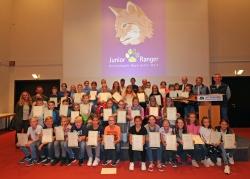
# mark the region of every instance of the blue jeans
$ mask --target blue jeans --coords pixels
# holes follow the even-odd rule
[[[224,149],[224,145],[222,143],[221,145],[220,143],[219,148],[221,152],[221,156],[223,160],[225,165],[228,165],[229,164],[228,155],[226,154],[229,154],[229,157],[233,157],[234,151],[233,149]]]
[[[182,161],[186,161],[188,156],[188,155],[192,157],[193,159],[193,150],[185,150],[183,149],[183,145],[179,143],[178,147],[177,148],[177,155],[179,155],[180,156]]]
[[[54,146],[53,142],[49,142],[51,143],[46,144],[43,149],[42,152],[42,158],[48,157],[46,158],[53,159],[54,157]]]
[[[79,151],[78,156],[78,160],[83,160],[84,159],[85,147],[85,142],[83,141],[79,142],[78,141]],[[68,148],[67,152],[70,159],[74,159],[75,158],[75,154],[72,149],[74,149],[69,147]]]
[[[101,159],[100,158],[100,152],[101,144],[99,143],[98,142],[97,146],[94,147],[95,151],[95,158]],[[86,145],[86,149],[88,157],[93,159],[93,157],[92,146]]]
[[[29,148],[27,147],[21,146],[20,148],[23,153],[24,153],[25,157],[29,157],[31,154],[31,158],[34,160],[38,160],[39,159],[38,148],[40,144],[40,141],[34,141],[34,142],[30,144]],[[30,152],[29,150],[30,148]]]
[[[206,144],[195,144],[194,147],[194,151],[193,156],[196,161],[204,160],[208,158],[209,158],[207,149],[205,145]]]
[[[146,148],[148,160],[149,162],[153,162],[153,151],[157,152],[156,153],[157,159],[157,161],[161,161],[162,155],[161,156],[162,152],[161,146],[160,148],[151,148],[149,147],[149,143],[145,144],[147,145],[147,150]]]
[[[67,144],[67,142],[65,141],[54,141],[54,148],[55,158],[58,159],[59,159],[61,155],[62,158],[66,158],[66,153],[68,149]]]
[[[115,149],[104,149],[104,155],[103,160],[106,161],[110,159],[112,160],[112,163],[114,163],[118,160],[120,160],[120,149],[121,151],[120,147],[120,143],[118,143],[115,145]]]

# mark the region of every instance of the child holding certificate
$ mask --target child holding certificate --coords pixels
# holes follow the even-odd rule
[[[45,108],[45,104],[42,98],[36,98],[36,101],[32,104],[34,104],[31,111],[30,116],[30,118],[35,117],[37,117],[38,121],[38,124],[43,127],[44,125],[44,113],[46,106]]]
[[[53,119],[53,125],[55,126],[59,126],[60,125],[60,121],[59,114],[58,110],[55,109],[55,102],[53,101],[48,101],[48,110],[51,110],[52,112],[52,116],[51,116]]]
[[[121,91],[119,82],[118,81],[114,81],[112,87],[111,93],[112,95],[116,95],[117,93],[118,99],[120,97],[121,98],[120,94],[121,96]],[[116,104],[118,104],[119,101],[121,101],[113,96],[113,102]]]
[[[90,101],[89,99],[89,95],[85,94],[82,96],[82,104],[80,104],[80,113],[84,122],[85,125],[87,121],[87,120],[92,112],[93,111],[92,109],[93,105]]]
[[[25,157],[21,160],[20,159],[19,163],[26,163],[27,166],[31,166],[35,164],[40,162],[40,157],[38,153],[37,154],[38,148],[38,147],[40,144],[39,135],[40,135],[42,130],[42,126],[38,124],[38,118],[36,117],[32,117],[30,120],[30,127],[29,127],[27,132],[28,138],[29,139],[27,144],[24,146],[20,146],[21,151],[24,153]],[[18,143],[17,144],[18,146]]]
[[[148,118],[148,124],[144,126],[147,130],[148,135],[147,135],[146,139],[147,145],[147,155],[149,163],[148,170],[148,171],[153,172],[154,168],[153,151],[156,151],[157,161],[157,167],[159,171],[164,171],[162,166],[161,163],[162,158],[161,157],[161,152],[162,154],[161,148],[160,146],[155,148],[151,148],[150,145],[149,133],[152,132],[152,133],[159,132],[160,127],[156,123],[156,117],[152,115],[151,114]],[[160,142],[160,136],[159,138],[159,144]],[[153,139],[156,140],[158,139]]]
[[[43,129],[51,129],[52,131],[52,132],[51,136],[52,140],[51,142],[47,142],[41,143],[38,149],[40,150],[38,151],[41,151],[43,160],[42,161],[41,163],[44,165],[49,165],[54,156],[53,155],[54,152],[53,147],[54,144],[53,143],[54,140],[53,133],[54,128],[53,123],[53,118],[51,116],[47,116],[49,117],[46,117],[44,123],[45,123],[45,127],[44,125]],[[42,130],[41,137],[41,141],[43,141],[42,138],[44,134],[43,135],[43,131]]]
[[[186,134],[187,134],[187,129],[186,124],[183,118],[177,118],[176,123],[176,134],[178,146],[177,147],[177,161],[178,163],[187,162],[191,162],[194,167],[198,167],[197,164],[198,163],[193,160],[193,149],[191,149],[193,145],[192,137],[191,139],[192,143],[191,144],[189,143],[190,147],[189,145],[188,149],[184,149],[184,143],[186,142],[188,142],[183,140],[183,135]]]
[[[156,122],[159,126],[161,123],[161,110],[159,106],[156,101],[156,99],[154,95],[152,95],[149,99],[149,103],[147,107],[145,112],[145,116],[144,123],[146,123],[147,124],[149,116],[150,115],[154,115],[156,119]],[[157,109],[155,112],[156,107]]]
[[[133,90],[132,85],[128,85],[126,88],[126,89],[123,95],[123,99],[129,108],[132,104],[132,101],[135,96],[136,98],[136,95],[134,91]]]
[[[61,123],[62,131],[60,132],[64,133],[60,135],[63,135],[63,139],[59,140],[55,140],[54,143],[54,156],[55,158],[51,161],[51,165],[53,166],[57,164],[60,160],[61,161],[60,164],[61,166],[65,165],[69,165],[71,163],[67,163],[67,153],[68,149],[66,139],[67,141],[67,135],[69,131],[70,133],[71,127],[68,117],[62,116],[61,119]],[[72,163],[76,161],[71,161]]]
[[[104,126],[104,127],[108,125],[108,120],[109,116],[113,115],[116,112],[116,108],[114,104],[113,106],[113,100],[111,99],[109,99],[106,104],[106,105],[103,106],[100,110],[100,115],[102,118],[102,126]]]
[[[79,148],[78,155],[78,163],[80,167],[83,163],[84,156],[85,150],[85,143],[87,132],[87,130],[83,123],[82,118],[79,116],[75,118],[75,124],[72,126],[71,131],[72,132],[76,132],[78,135],[78,144]],[[71,162],[72,161],[76,158],[75,157],[76,152],[75,152],[72,153],[72,149],[73,148],[69,147],[69,151],[68,154]]]
[[[137,116],[141,116],[141,117],[144,122],[144,109],[139,103],[139,99],[136,97],[134,97],[132,101],[132,105],[133,106],[129,107],[128,111],[129,115],[128,117],[130,121],[129,124],[130,122],[130,127],[134,125],[134,117]]]
[[[90,101],[95,107],[97,104],[97,92],[98,94],[97,87],[97,82],[96,81],[92,81],[91,84],[91,88],[89,93],[90,97]]]
[[[114,167],[119,163],[120,159],[120,141],[121,131],[119,126],[117,125],[116,124],[116,120],[114,116],[109,116],[108,121],[108,126],[105,127],[104,131],[104,135],[112,135],[114,140],[112,144],[108,143],[109,144],[105,144],[105,139],[104,142],[104,160],[103,165],[107,165],[111,163],[109,162],[113,162],[110,164]],[[105,149],[105,145],[114,145],[114,149]],[[111,160],[109,160],[108,156],[111,156]]]
[[[101,143],[104,131],[103,130],[102,126],[100,126],[100,121],[98,117],[96,116],[94,116],[92,120],[92,125],[91,125],[87,127],[86,140],[86,148],[87,154],[89,159],[88,160],[87,166],[97,166],[99,164],[100,160],[100,153]],[[89,145],[88,142],[90,142],[90,138],[92,136],[88,136],[90,132],[94,132],[92,131],[97,132],[97,136],[96,140],[97,140],[95,147],[95,158],[93,162],[93,157],[92,146],[94,145]],[[96,139],[91,139],[91,140],[95,140]]]
[[[144,171],[146,170],[146,163],[145,165],[146,159],[146,148],[145,141],[147,133],[146,127],[142,126],[142,119],[140,116],[136,116],[134,119],[134,121],[135,125],[130,128],[129,131],[129,160],[130,158],[129,170],[133,171],[134,169],[134,155],[139,153],[135,153],[134,150],[136,150],[140,153],[141,157],[141,170]],[[135,138],[133,135],[137,136],[142,136],[142,140],[140,141],[135,141],[134,142]],[[134,149],[133,151],[133,147],[134,145],[138,145],[138,149]],[[140,148],[142,149],[139,149]]]
[[[230,169],[229,164],[234,165],[234,160],[233,156],[234,152],[234,148],[236,145],[235,141],[234,142],[232,146],[235,146],[231,148],[225,149],[224,145],[225,141],[223,140],[225,140],[224,136],[228,134],[234,134],[233,130],[229,127],[229,121],[225,119],[222,119],[220,122],[220,126],[217,126],[215,129],[216,131],[221,133],[222,135],[222,142],[219,146],[221,153],[221,155],[223,159],[225,167],[224,169],[224,173],[229,174],[231,173]],[[234,139],[235,140],[235,137]]]
[[[163,147],[162,146],[163,150],[163,157],[165,161],[165,164],[169,163],[173,168],[177,167],[176,158],[176,151],[174,150],[165,150],[164,147],[165,149],[167,144],[166,141],[166,135],[175,135],[175,130],[170,126],[170,122],[166,119],[164,121],[163,119],[162,126],[159,130],[159,131],[161,135],[161,140]],[[177,147],[177,142],[176,145]]]
[[[199,139],[200,137],[200,133],[199,135],[200,128],[199,121],[194,112],[192,112],[188,114],[187,123],[187,131],[188,133],[198,137]],[[194,155],[193,162],[196,163],[196,166],[199,166],[197,162],[200,161],[204,164],[205,167],[209,167],[209,166],[206,159],[206,147],[204,143],[202,145],[201,143],[197,144],[195,142],[194,147]]]
[[[153,85],[152,88],[152,92],[149,97],[149,100],[153,95],[156,99],[156,101],[159,107],[162,108],[160,107],[164,106],[163,102],[163,98],[160,92],[159,93],[159,89],[157,85]]]
[[[220,141],[219,141],[215,143],[211,142],[211,135],[214,131],[211,126],[211,120],[207,117],[203,117],[201,121],[201,125],[202,125],[200,128],[200,135],[204,143],[205,143],[206,148],[205,152],[206,150],[205,156],[206,154],[206,159],[207,165],[211,166],[215,166],[214,161],[217,160],[217,165],[221,165],[221,159],[218,157],[220,153],[218,147]]]

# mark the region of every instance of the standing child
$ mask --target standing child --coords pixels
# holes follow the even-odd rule
[[[132,116],[132,112],[135,111],[139,111],[139,116],[141,116],[142,120],[143,123],[144,119],[144,109],[141,105],[140,107],[139,100],[137,97],[134,97],[132,101],[132,105],[131,108],[130,106],[128,110],[130,123],[130,127],[132,127],[134,124],[134,117],[136,116]]]
[[[59,126],[60,125],[60,121],[59,114],[58,110],[55,109],[55,102],[53,101],[48,101],[48,110],[52,110],[52,116],[51,116],[53,119],[53,125],[55,126]]]

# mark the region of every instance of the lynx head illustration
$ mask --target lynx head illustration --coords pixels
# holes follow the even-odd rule
[[[150,39],[153,35],[153,28],[152,21],[148,18],[140,7],[133,3],[129,1],[128,0],[126,9],[117,8],[113,7],[109,7],[111,11],[112,11],[116,18],[115,23],[116,38],[119,38],[120,42],[124,45],[137,45],[143,43],[146,38]]]

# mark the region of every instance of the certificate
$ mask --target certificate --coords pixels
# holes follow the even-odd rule
[[[17,133],[18,145],[21,146],[25,146],[28,142],[28,135],[25,133]]]
[[[79,103],[77,104],[81,103],[82,97],[85,93],[75,93],[74,96],[74,103]]]
[[[121,100],[122,100],[122,96],[117,92],[115,92],[112,97],[118,102]]]
[[[143,135],[132,135],[132,150],[135,151],[143,151]]]
[[[60,107],[59,114],[61,116],[68,116],[68,105],[63,105],[61,103]]]
[[[99,92],[99,97],[101,102],[107,102],[109,94],[108,92],[104,92],[104,94],[102,91],[100,94]]]
[[[159,91],[161,94],[164,99],[166,96],[166,89],[164,88],[160,88]]]
[[[45,110],[44,113],[44,118],[45,120],[48,116],[53,117],[53,111],[51,110]]]
[[[221,137],[222,137],[220,132],[212,131],[210,135],[210,138],[209,143],[212,144],[217,144],[221,142]]]
[[[159,111],[158,107],[150,107],[149,110],[149,115],[152,115],[156,117],[159,116]]]
[[[170,120],[174,120],[175,121],[177,117],[177,111],[176,107],[167,107],[167,119]]]
[[[81,104],[80,107],[80,112],[81,114],[85,114],[86,115],[90,113],[90,104]]]
[[[50,99],[50,101],[54,101],[55,105],[56,108],[58,105],[58,98],[56,97],[50,97],[49,101]]]
[[[161,95],[154,95],[156,99],[157,104],[160,106],[162,105],[161,100]]]
[[[104,148],[107,149],[115,149],[114,138],[114,136],[112,135],[104,135]]]
[[[98,91],[90,91],[90,100],[96,100],[97,92]]]
[[[147,96],[149,97],[152,92],[151,88],[146,88],[144,91]]]
[[[195,145],[196,144],[204,144],[203,140],[201,139],[200,135],[192,135],[192,137]]]
[[[189,92],[182,92],[182,90],[179,94],[180,96],[178,97],[189,98]]]
[[[33,106],[33,117],[39,117],[43,115],[43,106]]]
[[[117,168],[102,168],[101,171],[101,175],[109,175],[113,174],[113,175],[117,173]]]
[[[224,148],[227,149],[235,149],[236,147],[235,142],[236,144],[235,135],[236,134],[227,134],[223,135]]]
[[[118,110],[117,113],[117,123],[126,123],[127,111]]]
[[[98,142],[98,131],[88,131],[88,138],[87,145],[90,146],[97,146]]]
[[[145,102],[146,101],[145,98],[145,94],[143,93],[137,93],[137,96],[139,100],[139,102]]]
[[[44,144],[45,143],[49,143],[53,141],[53,128],[49,128],[45,129],[42,129],[42,143]]]
[[[177,98],[177,91],[169,91],[169,97],[172,98]]]
[[[70,123],[74,123],[77,116],[78,117],[80,113],[79,111],[78,111],[71,111],[71,118]]]
[[[69,132],[68,135],[68,147],[78,147],[78,133],[76,132]]]
[[[183,148],[185,150],[193,150],[194,148],[194,144],[193,139],[191,134],[182,134]]]
[[[57,141],[63,141],[64,139],[64,131],[62,126],[57,126],[59,127],[55,127],[55,136]]]
[[[166,150],[177,151],[177,144],[176,135],[165,135],[166,146]]]
[[[62,105],[63,100],[67,99],[67,97],[61,97],[61,101],[60,101]]]
[[[160,133],[158,132],[149,132],[149,147],[154,148],[159,148],[160,146]]]
[[[141,116],[140,111],[141,110],[131,110],[131,116],[133,120],[135,116]]]
[[[103,121],[108,121],[108,119],[111,115],[112,117],[112,109],[110,108],[105,108],[107,109],[103,109]]]

